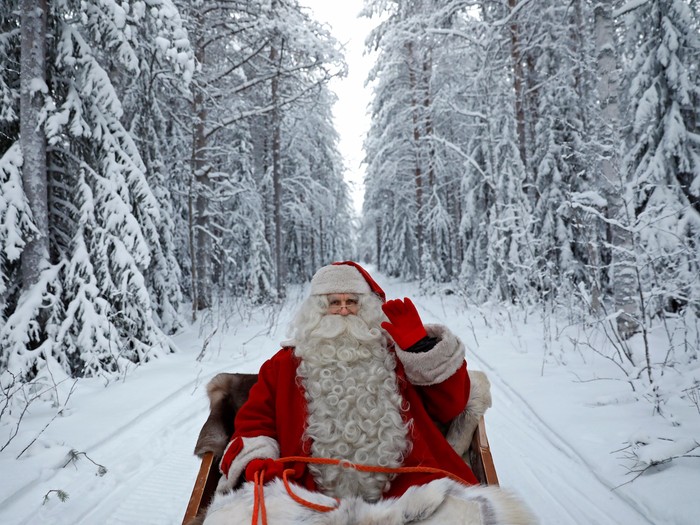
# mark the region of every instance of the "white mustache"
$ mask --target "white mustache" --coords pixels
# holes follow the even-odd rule
[[[355,315],[342,316],[340,315],[325,315],[321,319],[316,327],[309,334],[310,338],[317,339],[333,339],[344,335],[348,335],[360,342],[369,342],[375,340],[382,335],[378,327],[370,328],[364,320]]]

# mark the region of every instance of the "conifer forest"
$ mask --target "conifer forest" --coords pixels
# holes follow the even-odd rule
[[[127,366],[171,353],[168,336],[221,301],[236,301],[243,308],[280,301],[289,285],[308,281],[318,267],[335,260],[356,259],[388,275],[418,282],[425,294],[456,294],[469,304],[504,303],[538,315],[557,316],[607,334],[616,352],[611,356],[634,387],[661,396],[654,386],[667,368],[694,369],[700,352],[700,0],[365,0],[361,15],[376,22],[365,46],[377,57],[367,80],[372,89],[369,131],[364,139],[365,195],[360,215],[353,208],[332,112],[336,98],[328,82],[347,73],[341,44],[300,0],[0,0],[0,368],[3,388],[36,380],[51,363],[72,377],[111,376]],[[663,359],[654,359],[647,335],[666,332],[670,348]],[[700,390],[700,375],[688,383],[688,392]]]

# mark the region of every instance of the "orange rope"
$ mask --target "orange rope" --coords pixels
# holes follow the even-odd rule
[[[264,470],[255,473],[254,478],[254,501],[252,521],[253,524],[257,525],[258,519],[258,511],[261,510],[263,525],[267,525],[266,509],[264,499]]]
[[[286,489],[289,495],[293,500],[302,505],[317,511],[320,512],[328,512],[336,509],[337,507],[332,507],[314,503],[310,501],[304,499],[298,496],[293,492],[288,480],[287,473],[295,473],[294,469],[286,469],[283,473],[283,481]],[[339,505],[340,501],[336,498],[336,501]]]
[[[440,474],[464,485],[471,485],[466,481],[452,473],[442,469],[430,467],[399,467],[393,468],[352,463],[348,461],[330,458],[315,458],[296,456],[291,456],[275,460],[283,463],[292,462],[297,462],[330,465],[335,465],[363,472],[398,474],[407,473],[421,473]],[[260,472],[256,472],[254,478],[254,504],[252,521],[253,525],[257,525],[258,517],[258,506],[261,510],[262,525],[267,525],[266,510],[264,500],[264,469]],[[299,504],[320,512],[329,512],[337,508],[314,503],[295,495],[288,480],[288,474],[295,473],[295,469],[285,469],[282,476],[285,487],[290,497]],[[338,505],[341,501],[336,498]]]
[[[408,473],[423,473],[440,474],[464,485],[471,485],[469,482],[452,473],[442,469],[430,467],[398,467],[394,468],[352,463],[346,460],[342,460],[330,458],[314,458],[295,456],[291,456],[275,460],[282,462],[298,462],[341,466],[364,472],[399,474]]]

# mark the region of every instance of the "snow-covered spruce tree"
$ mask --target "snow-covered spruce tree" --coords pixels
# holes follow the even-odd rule
[[[35,232],[30,208],[23,190],[21,167],[23,161],[19,144],[13,144],[0,159],[0,312],[3,323],[7,317],[7,312],[11,310],[19,292],[20,280],[10,279],[17,275],[20,256],[26,244],[26,239],[30,238]]]
[[[242,191],[237,196],[239,203],[237,207],[241,209],[240,219],[232,222],[233,228],[232,237],[237,240],[238,253],[236,259],[239,263],[234,272],[236,278],[232,280],[240,291],[242,296],[247,297],[255,303],[262,303],[276,297],[276,292],[272,278],[274,270],[270,248],[265,236],[264,206],[261,193],[251,173],[243,172],[239,186]]]
[[[534,122],[533,146],[531,153],[535,191],[533,205],[532,237],[536,243],[533,247],[537,258],[538,280],[534,283],[550,298],[560,297],[566,301],[583,283],[587,289],[601,291],[600,275],[595,270],[601,266],[598,250],[602,240],[596,214],[585,211],[599,206],[602,200],[592,178],[598,164],[592,161],[591,146],[585,133],[588,119],[586,101],[590,99],[588,59],[591,53],[585,45],[590,39],[585,30],[588,18],[581,1],[567,7],[558,2],[548,1],[538,6],[537,23],[528,27],[539,38],[531,53],[534,63],[532,75],[537,87],[537,110],[527,117]]]
[[[23,379],[29,374],[21,368],[11,366],[13,342],[16,346],[15,353],[32,361],[32,355],[45,337],[46,316],[42,309],[42,300],[57,288],[52,282],[57,274],[53,268],[49,269],[49,246],[46,160],[46,136],[41,126],[44,98],[47,93],[46,49],[48,8],[45,2],[35,3],[24,1],[9,4],[14,8],[7,18],[3,17],[3,28],[9,31],[4,39],[3,53],[17,69],[8,68],[3,76],[4,103],[10,106],[2,111],[4,127],[13,134],[2,138],[8,147],[2,158],[3,189],[9,191],[3,199],[4,223],[2,245],[7,251],[3,262],[18,262],[12,265],[3,264],[3,271],[11,272],[3,277],[2,282],[13,282],[13,290],[4,290],[2,318],[4,322],[0,329],[0,366]],[[17,46],[14,52],[9,48],[11,44]]]
[[[119,91],[123,92],[124,120],[138,148],[146,168],[146,180],[151,188],[160,212],[160,220],[156,223],[147,220],[143,226],[157,229],[148,233],[148,237],[158,237],[159,244],[152,246],[151,263],[144,273],[153,306],[153,312],[161,329],[170,335],[180,326],[179,306],[182,300],[181,271],[176,250],[176,227],[172,193],[175,186],[171,181],[175,178],[170,167],[183,162],[181,158],[175,160],[171,158],[172,151],[181,151],[187,147],[187,143],[178,139],[180,130],[174,131],[171,121],[171,102],[175,97],[172,93],[187,92],[187,83],[192,77],[194,62],[186,31],[177,9],[168,1],[161,4],[157,16],[140,17],[140,22],[136,27],[139,33],[139,46],[134,50],[138,59],[140,75],[123,77]]]
[[[23,155],[18,139],[19,133],[21,40],[20,35],[19,0],[12,2],[8,1],[0,12],[0,62],[4,65],[0,70],[0,316],[2,325],[16,303],[22,282],[18,277],[20,270],[20,258],[27,242],[36,231],[33,224],[31,210],[23,189],[22,174]]]
[[[308,206],[314,201],[322,206],[309,212],[308,220],[318,214],[345,213],[342,208],[336,210],[334,202],[328,198],[328,190],[333,193],[341,179],[342,167],[337,160],[337,139],[335,133],[323,136],[321,130],[329,130],[331,97],[327,94],[325,86],[335,76],[344,74],[345,67],[337,42],[324,27],[308,17],[296,1],[290,2],[274,0],[270,12],[273,22],[270,33],[270,61],[267,71],[272,76],[264,103],[272,108],[265,123],[267,140],[263,147],[271,177],[272,224],[270,230],[274,232],[273,250],[276,269],[276,282],[278,293],[284,295],[284,282],[305,280],[315,269],[310,269],[311,260],[302,264],[294,264],[289,256],[297,258],[306,248],[286,245],[298,239],[293,231],[293,219],[300,206]],[[302,193],[297,200],[294,192],[308,175],[315,181],[307,198]],[[347,224],[341,222],[340,230],[325,229],[323,236],[337,235],[339,240],[347,237]],[[314,250],[321,245],[320,232],[314,225],[306,231],[313,239]],[[323,166],[315,164],[316,150],[323,152],[331,164]],[[312,135],[305,135],[314,125],[316,129]],[[327,209],[322,209],[324,202],[330,205]],[[320,186],[325,183],[331,183],[325,189]],[[309,111],[315,114],[304,115]]]
[[[362,15],[369,17],[385,16],[367,40],[368,48],[378,50],[378,59],[368,78],[375,84],[370,127],[365,143],[367,167],[366,186],[363,215],[366,222],[362,229],[381,244],[375,251],[378,267],[389,274],[413,278],[420,276],[422,246],[423,242],[421,208],[423,200],[425,178],[424,174],[423,114],[419,93],[421,83],[422,49],[417,42],[418,36],[412,22],[417,22],[420,3],[367,2]]]
[[[154,318],[151,300],[144,275],[152,261],[151,254],[160,248],[156,225],[161,218],[157,203],[145,178],[146,168],[136,145],[122,123],[123,109],[120,97],[125,77],[139,75],[138,49],[144,39],[168,36],[169,45],[154,52],[174,56],[186,49],[186,41],[173,39],[173,25],[166,22],[175,14],[169,1],[134,2],[131,6],[111,1],[96,2],[63,0],[47,4],[47,39],[51,44],[42,77],[47,81],[44,89],[34,81],[34,94],[42,93],[41,124],[28,133],[36,137],[45,133],[48,142],[47,197],[43,204],[48,210],[46,230],[38,230],[48,240],[49,251],[44,270],[33,284],[22,274],[24,292],[6,308],[0,338],[2,365],[28,380],[48,361],[57,360],[68,374],[80,376],[120,370],[125,362],[140,363],[167,350],[164,337]],[[150,18],[161,18],[158,31],[139,36],[138,28]],[[32,216],[37,214],[29,198]]]
[[[442,283],[456,281],[460,274],[465,255],[464,238],[459,231],[465,213],[462,180],[465,172],[474,161],[469,154],[469,140],[475,135],[473,126],[478,95],[471,83],[476,66],[474,47],[479,38],[472,39],[472,33],[478,36],[480,28],[478,21],[467,13],[459,2],[440,2],[426,20],[423,39],[431,40],[429,67],[423,68],[431,74],[424,76],[425,89],[424,103],[428,149],[428,186],[424,208],[423,290],[440,289]]]
[[[654,383],[657,358],[649,346],[647,336],[655,317],[665,318],[669,312],[696,317],[700,311],[700,149],[698,142],[700,76],[698,69],[700,46],[698,31],[698,11],[690,8],[688,1],[676,0],[668,2],[652,0],[624,13],[628,46],[625,81],[626,121],[630,122],[627,151],[622,166],[629,184],[627,209],[632,227],[635,258],[636,289],[640,317],[635,320],[642,333],[645,348],[641,355],[627,354],[633,367],[645,371],[643,377],[651,387]],[[666,357],[663,362],[673,358],[683,361],[697,358],[697,349],[687,344],[685,353]],[[655,405],[658,410],[660,399],[655,395]]]
[[[348,188],[343,178],[343,162],[337,148],[338,136],[333,126],[331,108],[334,97],[325,85],[320,85],[313,96],[285,109],[282,148],[282,162],[285,168],[285,175],[282,181],[283,196],[282,201],[285,238],[285,257],[289,282],[306,282],[319,267],[335,260],[350,257],[352,223],[353,219]]]
[[[225,165],[229,171],[214,172],[210,175],[213,182],[212,190],[210,225],[213,234],[212,267],[218,292],[224,296],[245,298],[253,303],[265,303],[277,297],[272,278],[274,272],[269,245],[265,239],[263,198],[253,175],[250,136],[246,133],[247,125],[241,121],[233,134],[227,146],[229,157]]]
[[[474,300],[493,299],[511,301],[525,299],[532,279],[530,273],[533,269],[532,240],[527,237],[530,218],[530,208],[526,196],[526,173],[522,161],[515,116],[516,108],[512,78],[502,72],[511,68],[510,37],[500,22],[507,14],[504,6],[483,6],[480,19],[466,16],[455,35],[461,44],[460,56],[463,64],[461,86],[453,102],[454,112],[461,116],[461,144],[462,157],[460,234],[462,238],[463,254],[458,284]]]
[[[453,36],[465,6],[429,0],[417,2],[368,2],[364,16],[387,14],[369,38],[368,45],[379,50],[377,63],[369,78],[374,81],[375,97],[372,123],[365,147],[369,166],[364,230],[369,238],[379,243],[373,250],[378,263],[393,273],[418,277],[424,289],[431,289],[454,278],[459,269],[460,243],[458,232],[460,201],[459,193],[460,139],[457,129],[462,118],[453,108],[453,101],[462,86],[450,81],[460,69],[460,41]],[[383,208],[391,213],[379,212]]]
[[[700,148],[698,144],[700,87],[698,13],[690,8],[687,1],[675,0],[670,2],[650,1],[626,14],[630,59],[626,67],[626,105],[631,125],[629,132],[629,147],[623,161],[623,169],[628,173],[632,202],[628,210],[632,217],[637,261],[637,284],[643,325],[651,317],[670,311],[700,311],[700,200]]]
[[[285,198],[285,179],[294,177],[294,167],[285,163],[290,157],[285,145],[291,142],[284,134],[294,134],[295,118],[316,98],[319,104],[327,103],[318,95],[320,87],[342,70],[336,43],[325,29],[308,17],[296,1],[276,0],[272,2],[194,2],[186,8],[191,11],[191,30],[201,71],[194,77],[191,113],[192,130],[191,201],[190,225],[192,272],[192,293],[195,311],[211,304],[212,286],[224,287],[221,271],[228,276],[243,277],[242,269],[251,264],[257,268],[258,282],[274,282],[275,288],[272,298],[282,292],[288,263],[285,259]],[[262,261],[247,260],[251,256],[240,248],[251,240],[246,232],[243,238],[232,238],[223,234],[242,229],[232,221],[241,217],[242,207],[232,214],[223,213],[225,207],[241,201],[228,199],[239,183],[248,185],[252,179],[263,197],[262,215],[243,219],[246,223],[261,224],[263,235],[256,231],[253,236],[257,243],[265,242],[271,248],[273,267]],[[307,151],[319,145],[308,141],[299,141],[294,145]],[[235,273],[229,272],[230,264],[236,267]],[[270,269],[274,272],[269,275],[259,274]]]
[[[197,59],[197,67],[189,92],[173,92],[163,112],[174,125],[169,126],[168,143],[163,145],[171,192],[181,198],[175,199],[176,251],[188,278],[184,280],[184,288],[192,302],[192,315],[212,305],[216,295],[235,293],[256,302],[270,300],[276,293],[265,285],[273,279],[274,273],[268,262],[269,246],[259,232],[264,211],[253,176],[255,155],[249,121],[270,109],[256,107],[254,94],[269,77],[260,69],[266,60],[264,2],[178,1],[182,15],[186,19]],[[256,251],[251,251],[251,238],[256,239]]]
[[[376,247],[364,246],[364,253],[374,253],[380,268],[405,277],[422,277],[424,287],[432,288],[459,275],[461,284],[469,287],[472,296],[484,298],[492,295],[513,300],[529,286],[527,273],[533,266],[526,236],[530,208],[523,192],[527,176],[519,154],[520,144],[515,135],[515,100],[512,79],[503,73],[510,68],[510,36],[501,23],[507,12],[505,4],[484,6],[480,19],[462,2],[424,2],[410,3],[367,3],[366,16],[384,12],[384,18],[368,42],[379,50],[379,58],[371,77],[375,82],[373,117],[366,144],[368,165],[364,230]]]
[[[471,64],[470,57],[466,56],[462,30],[468,26],[470,20],[458,2],[424,2],[418,16],[423,20],[418,25],[420,31],[415,40],[420,43],[420,66],[415,84],[421,119],[420,126],[424,172],[421,212],[423,245],[421,251],[421,285],[424,290],[439,290],[444,284],[455,280],[460,270],[463,252],[459,230],[462,208],[461,180],[465,156],[464,148],[468,134],[464,127],[465,116],[461,113],[464,81],[463,73]],[[418,47],[413,50],[418,55]]]

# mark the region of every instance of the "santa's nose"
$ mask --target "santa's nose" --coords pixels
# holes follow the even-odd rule
[[[348,316],[346,315],[350,315],[353,313],[350,311],[350,307],[348,306],[342,305],[344,306],[341,306],[339,311],[338,312],[339,315]]]

